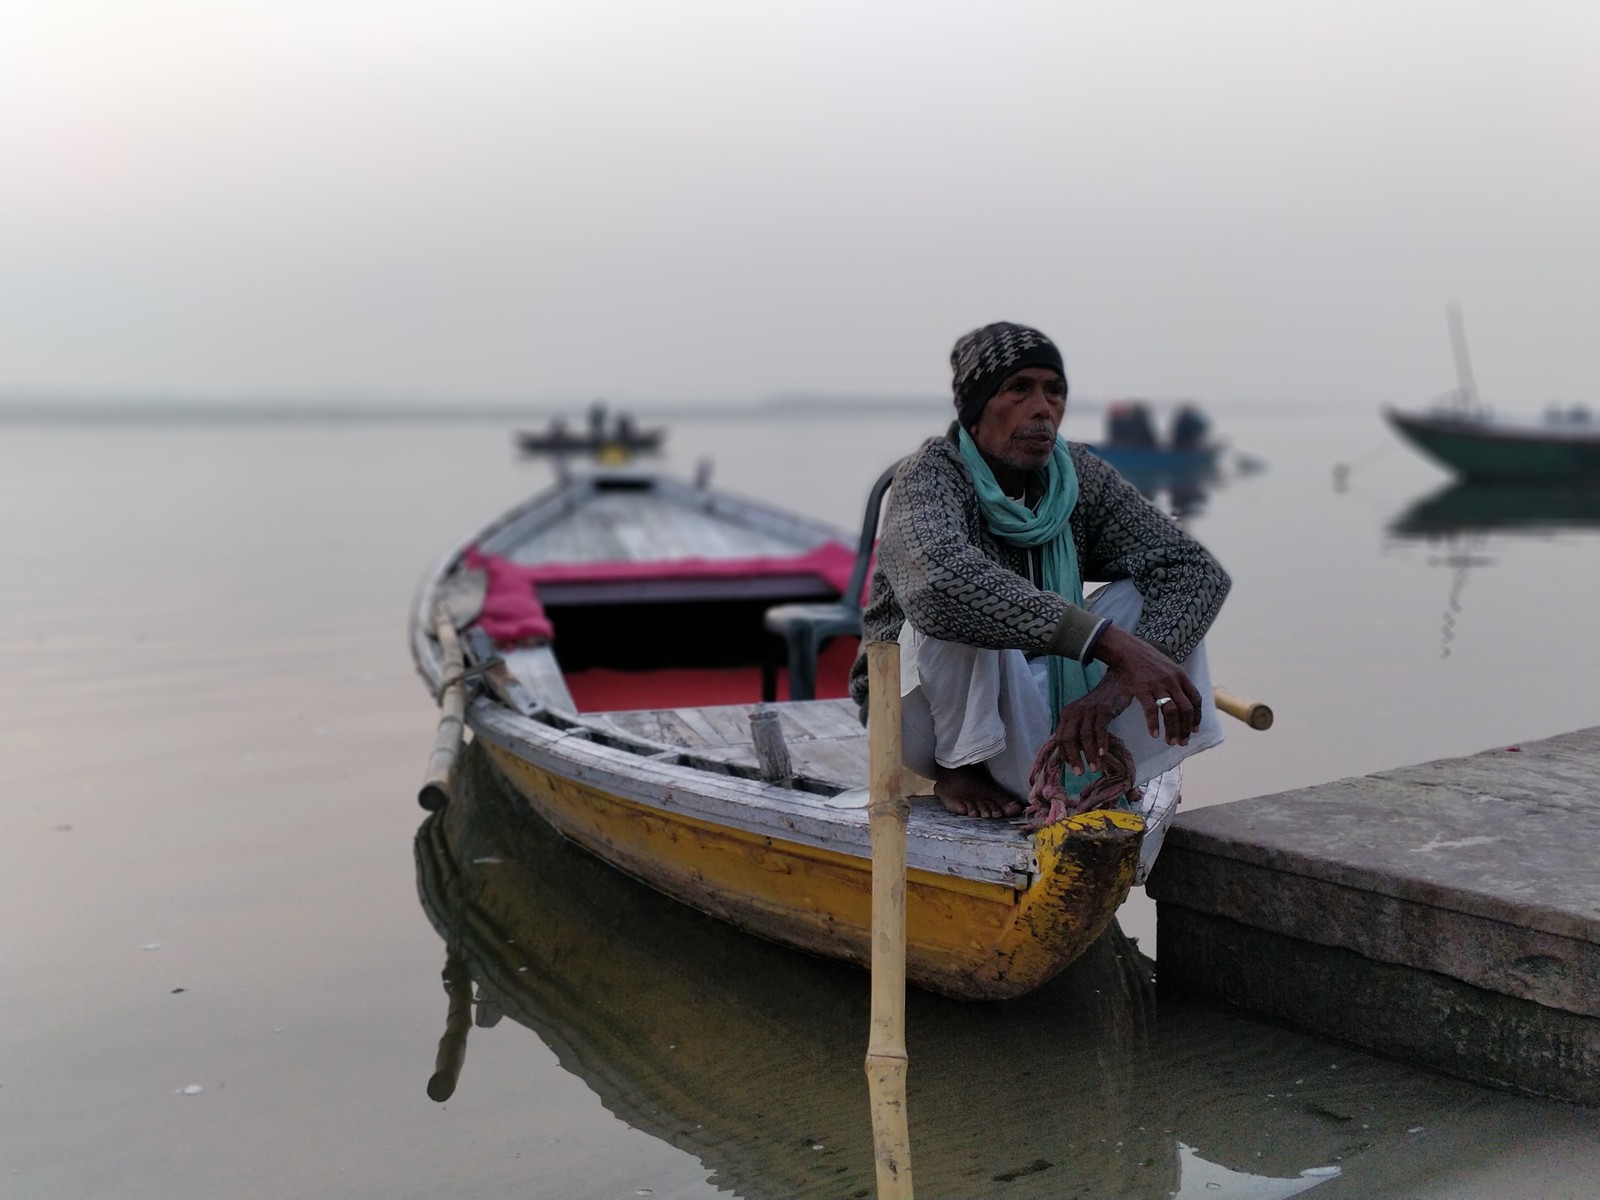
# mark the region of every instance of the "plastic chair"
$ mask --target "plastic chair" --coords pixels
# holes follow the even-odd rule
[[[817,662],[822,647],[835,636],[861,636],[862,597],[874,548],[882,505],[899,461],[884,471],[871,489],[863,518],[857,553],[848,585],[839,601],[814,603],[800,602],[769,607],[764,614],[764,627],[786,646],[790,700],[815,699]],[[779,642],[773,642],[763,663],[762,686],[763,701],[770,702],[776,699]]]

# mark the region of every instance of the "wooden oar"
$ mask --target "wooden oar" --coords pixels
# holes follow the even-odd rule
[[[1242,698],[1220,687],[1213,687],[1213,700],[1217,709],[1245,723],[1254,729],[1264,731],[1272,726],[1274,719],[1273,711],[1268,705]]]
[[[439,700],[441,710],[435,746],[429,761],[428,772],[418,794],[418,802],[425,810],[436,811],[444,809],[450,801],[449,778],[460,748],[463,734],[466,694],[463,656],[454,624],[441,606],[434,613],[435,634],[440,645],[443,688]]]
[[[879,1200],[910,1200],[913,1195],[906,1096],[907,1058],[904,1033],[906,941],[906,828],[909,810],[904,787],[902,761],[899,644],[875,641],[868,644],[870,788],[869,814],[872,864],[871,1028],[865,1066],[869,1085]]]

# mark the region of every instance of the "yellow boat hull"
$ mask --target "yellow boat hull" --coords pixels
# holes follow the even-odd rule
[[[704,821],[621,797],[529,762],[506,749],[483,741],[489,756],[532,809],[567,837],[619,869],[687,904],[760,936],[807,951],[865,966],[870,959],[871,863],[868,859]],[[1022,888],[911,869],[907,881],[907,972],[911,983],[961,999],[1006,999],[1024,994],[1043,984],[1090,946],[1109,924],[1132,885],[1144,823],[1136,813],[1098,811],[1067,819],[1034,835],[1038,873]]]

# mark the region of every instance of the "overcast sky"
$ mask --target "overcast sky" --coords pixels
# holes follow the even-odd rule
[[[1454,380],[1443,309],[1462,302],[1481,391],[1504,407],[1535,409],[1553,397],[1600,401],[1594,334],[1600,326],[1600,2],[1030,3],[535,2],[14,0],[0,8],[0,392],[85,396],[510,401],[741,399],[791,392],[911,394],[947,391],[949,343],[970,326],[1001,318],[1039,325],[1062,344],[1075,394],[1373,403],[1428,398]]]

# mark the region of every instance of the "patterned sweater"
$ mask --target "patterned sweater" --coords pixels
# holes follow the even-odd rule
[[[974,484],[952,436],[929,440],[902,463],[894,476],[863,620],[864,642],[851,671],[850,692],[865,714],[867,691],[865,640],[896,640],[906,619],[927,636],[990,649],[1017,648],[1029,654],[1056,653],[1081,660],[1101,622],[1055,593],[1036,588],[1037,555],[993,537],[982,517]],[[1178,661],[1187,657],[1211,626],[1230,587],[1230,578],[1214,558],[1106,463],[1081,444],[1068,443],[1079,480],[1079,497],[1070,521],[1084,581],[1133,580],[1144,601],[1136,633]]]

